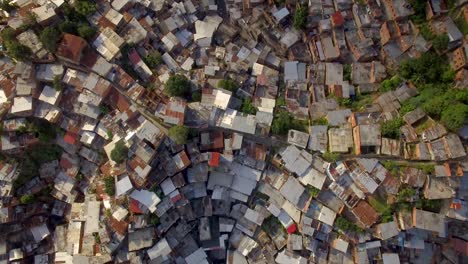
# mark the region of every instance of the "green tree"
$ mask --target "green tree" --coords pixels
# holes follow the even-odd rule
[[[177,144],[185,144],[187,141],[188,136],[190,131],[188,130],[190,129],[182,125],[178,125],[170,128],[168,132],[168,136]]]
[[[412,21],[418,24],[422,23],[426,21],[426,5],[427,1],[423,0],[409,0],[409,2],[414,11],[414,13],[411,17]]]
[[[424,23],[422,24],[421,24],[419,29],[421,34],[425,40],[430,41],[434,39],[436,37],[431,30],[428,25],[428,23]]]
[[[27,194],[20,197],[20,202],[23,204],[30,204],[35,202],[35,200],[36,200],[34,195],[32,194]]]
[[[155,69],[163,62],[162,57],[159,51],[155,50],[153,50],[143,59],[146,65],[152,69]]]
[[[306,6],[303,6],[298,4],[296,7],[296,10],[294,14],[293,21],[293,27],[298,30],[302,30],[305,29],[307,22],[308,10]]]
[[[191,87],[191,82],[183,75],[177,74],[172,76],[168,79],[168,80],[165,85],[165,92],[170,96],[178,96],[183,97],[187,96],[190,91]]]
[[[62,91],[64,87],[62,82],[61,77],[60,75],[56,75],[55,77],[54,75],[53,84],[53,88],[57,91]]]
[[[328,152],[326,152],[322,155],[323,159],[329,162],[335,162],[339,160],[340,160],[341,156],[339,153],[337,153],[326,151]]]
[[[286,101],[284,97],[278,97],[276,100],[276,106],[279,107],[286,106]]]
[[[455,132],[459,129],[465,124],[468,119],[468,105],[460,103],[455,103],[457,104],[451,104],[442,112],[441,117],[441,122],[450,130]]]
[[[391,120],[385,121],[382,125],[381,130],[382,128],[382,136],[385,137],[395,139],[399,139],[401,133],[400,130],[401,127],[404,123],[402,119],[403,118],[398,117]]]
[[[280,135],[286,135],[288,132],[292,124],[292,118],[290,114],[288,112],[284,111],[279,111],[273,120],[271,129],[272,129],[273,134]]]
[[[26,46],[21,44],[17,41],[9,41],[5,43],[5,45],[6,49],[9,56],[15,59],[23,61],[27,60],[32,56],[32,52],[30,48]]]
[[[105,190],[106,194],[110,196],[114,196],[115,194],[115,181],[114,177],[109,176],[104,178]]]
[[[200,102],[202,97],[202,93],[199,91],[195,91],[197,92],[192,93],[192,98],[191,98],[193,102]]]
[[[218,87],[224,89],[225,89],[234,93],[237,91],[238,87],[238,86],[237,82],[231,79],[221,79],[217,84]]]
[[[253,104],[251,98],[245,98],[242,103],[241,110],[244,113],[248,114],[255,115],[257,111],[257,109]]]
[[[127,157],[128,153],[128,149],[123,140],[121,140],[116,143],[114,148],[111,152],[111,159],[115,162],[119,164],[123,162]]]
[[[83,24],[79,26],[77,30],[78,30],[78,35],[87,40],[89,40],[93,38],[96,34],[96,29],[86,24]]]
[[[313,120],[312,121],[312,125],[321,125],[328,126],[328,119],[327,121],[326,117],[320,117],[320,118]]]
[[[59,42],[61,38],[61,34],[59,30],[57,28],[53,27],[46,27],[40,34],[39,38],[43,45],[47,50],[51,52],[55,52],[57,50],[58,46],[58,42]]]
[[[402,81],[398,76],[393,76],[392,78],[384,80],[380,85],[379,91],[381,92],[385,92],[394,90],[399,86]]]
[[[65,33],[74,34],[72,35],[77,35],[78,31],[77,30],[77,25],[76,23],[71,21],[67,19],[59,23],[58,28],[61,32]]]
[[[80,0],[75,2],[75,9],[77,13],[86,17],[96,12],[97,9],[96,4],[94,1],[90,0]]]
[[[15,41],[16,40],[15,35],[16,37],[15,31],[14,29],[10,27],[6,27],[0,32],[0,36],[1,36],[4,42],[13,41]]]
[[[344,80],[351,82],[352,78],[352,66],[350,64],[346,64],[343,66],[343,70]]]
[[[443,35],[439,35],[434,38],[432,43],[435,50],[436,49],[438,51],[444,51],[448,48],[449,40],[449,39],[448,35],[444,34]]]

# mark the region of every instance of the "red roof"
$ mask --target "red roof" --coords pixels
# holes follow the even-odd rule
[[[208,162],[208,165],[212,167],[218,167],[219,165],[219,163],[220,153],[216,152],[211,152],[210,159]]]
[[[131,62],[135,65],[139,63],[141,60],[140,56],[138,54],[134,48],[132,51],[128,53],[128,57]]]
[[[290,225],[287,229],[287,232],[290,234],[295,233],[296,229],[296,225],[294,224]]]
[[[129,208],[131,212],[139,214],[142,214],[143,212],[140,207],[140,203],[137,201],[133,199],[131,199]]]
[[[65,33],[58,47],[57,52],[56,51],[57,56],[65,58],[74,62],[79,63],[82,56],[82,51],[86,48],[87,44],[87,43],[83,38],[71,34]]]
[[[64,140],[66,143],[74,145],[76,143],[77,135],[69,132],[68,131],[64,137]]]
[[[342,16],[341,12],[337,11],[337,12],[331,15],[331,18],[334,25],[339,26],[343,25],[344,21],[344,17]]]
[[[451,242],[453,248],[459,253],[464,256],[468,256],[468,242],[465,241],[457,238],[451,238],[450,242]]]

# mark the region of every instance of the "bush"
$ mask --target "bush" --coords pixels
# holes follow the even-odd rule
[[[123,162],[127,157],[128,153],[128,149],[123,140],[121,140],[116,143],[114,148],[111,152],[111,159],[115,162],[119,164]]]
[[[432,43],[435,50],[440,51],[445,51],[448,47],[449,41],[449,37],[445,34],[441,35],[439,35],[434,38]]]
[[[160,53],[156,50],[152,51],[143,59],[145,63],[148,67],[152,69],[156,69],[156,67],[162,63],[162,57]]]
[[[61,34],[59,30],[57,28],[53,27],[46,27],[40,34],[39,38],[43,45],[45,49],[46,49],[51,52],[55,52],[57,50],[58,46],[58,42],[59,42],[61,38]]]
[[[272,129],[272,133],[278,135],[286,135],[291,127],[292,119],[291,115],[288,112],[284,111],[279,111],[273,120],[271,128]]]
[[[251,98],[245,98],[242,103],[241,110],[244,113],[248,114],[255,115],[257,111],[257,109],[252,103],[252,102]]]
[[[384,80],[380,85],[379,91],[382,92],[386,92],[394,90],[399,86],[402,81],[398,76],[393,76],[392,78]]]
[[[115,181],[114,177],[109,176],[104,178],[105,190],[106,194],[110,196],[116,195],[115,194]]]
[[[61,32],[76,35],[78,34],[77,25],[76,23],[66,19],[66,20],[63,21],[59,23],[58,28]]]
[[[441,75],[442,77],[446,71],[450,70],[450,67],[447,63],[446,59],[435,54],[431,52],[428,52],[423,54],[420,58],[414,59],[408,59],[402,62],[398,70],[400,76],[401,76],[405,79],[410,80],[415,84],[419,85],[427,83],[432,84],[443,83],[447,80],[442,81]]]
[[[316,197],[318,196],[321,190],[313,186],[308,185],[306,188],[310,195],[315,198]]]
[[[298,30],[302,30],[305,29],[307,22],[308,11],[307,7],[299,5],[297,5],[296,10],[294,14],[293,21],[293,27]]]
[[[341,157],[342,156],[338,153],[328,152],[329,151],[325,152],[322,156],[322,158],[326,161],[330,162],[334,162],[338,161]]]
[[[93,38],[96,34],[96,29],[88,25],[84,24],[83,24],[79,26],[77,30],[78,31],[78,35],[83,38],[87,40],[89,40]]]
[[[278,97],[276,100],[276,106],[279,107],[286,106],[286,101],[284,97]]]
[[[317,119],[316,119],[312,121],[312,125],[324,125],[328,126],[328,119],[327,121],[326,117],[322,117]]]
[[[97,8],[96,7],[96,3],[95,3],[91,0],[78,0],[80,1],[75,1],[75,9],[77,13],[81,15],[86,16],[90,15],[96,12]]]
[[[23,45],[16,41],[11,41],[13,42],[5,42],[5,47],[9,56],[17,60],[23,61],[27,60],[32,56],[32,52],[30,48],[24,45]]]
[[[170,128],[168,132],[168,136],[177,144],[184,144],[188,141],[187,140],[189,133],[189,128],[186,128],[188,127],[177,125],[179,126],[174,126]]]
[[[20,202],[23,204],[30,204],[35,202],[35,200],[36,200],[34,195],[32,194],[27,194],[20,197]]]
[[[409,0],[409,2],[411,5],[411,6],[415,12],[411,17],[411,20],[416,23],[418,24],[422,23],[426,21],[426,14],[425,9],[426,11],[426,5],[427,1],[423,0]]]
[[[170,96],[178,96],[183,97],[187,96],[190,91],[191,87],[190,79],[189,81],[184,75],[177,74],[172,76],[168,79],[168,80],[165,85],[165,92]]]
[[[351,82],[352,80],[352,66],[350,64],[346,64],[343,66],[343,70],[344,80]]]
[[[63,89],[63,84],[61,78],[61,76],[60,75],[56,75],[53,80],[53,88],[57,91],[62,91]]]
[[[202,97],[202,93],[199,91],[195,91],[197,92],[192,93],[192,102],[200,102]]]
[[[421,24],[420,28],[420,32],[424,39],[428,41],[430,41],[434,39],[436,37],[432,32],[427,23],[423,23],[425,24]]]
[[[359,233],[363,232],[363,230],[355,224],[351,222],[345,218],[341,216],[340,216],[336,219],[335,223],[335,227],[336,227],[341,230],[346,231],[356,232]]]
[[[237,91],[238,87],[238,85],[234,80],[230,79],[222,79],[224,80],[220,80],[217,84],[218,87],[232,92],[235,93]]]
[[[400,202],[405,202],[410,200],[416,193],[416,192],[413,188],[407,187],[402,187],[397,194],[397,201]]]
[[[460,103],[455,103],[457,104],[450,104],[447,108],[442,111],[441,116],[441,122],[450,130],[454,132],[456,132],[462,127],[463,127],[466,122],[468,115],[468,105]]]
[[[401,134],[400,129],[403,124],[404,124],[402,118],[398,117],[388,121],[385,121],[382,125],[381,130],[382,128],[382,137],[385,137],[395,139],[399,139]]]

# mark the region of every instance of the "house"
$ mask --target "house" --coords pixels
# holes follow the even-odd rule
[[[386,240],[396,236],[400,233],[397,222],[393,221],[385,223],[382,223],[376,226],[376,233],[379,238],[383,240]]]
[[[448,7],[445,1],[437,0],[429,0],[428,2],[427,0],[426,13],[426,17],[428,20],[435,19],[449,12]]]
[[[359,223],[366,228],[372,227],[371,226],[375,223],[376,223],[379,218],[379,214],[365,201],[361,201],[357,203],[357,205],[350,211],[357,217],[358,223]]]
[[[443,179],[427,176],[427,179],[424,188],[424,197],[429,200],[438,199],[450,199],[455,197],[455,192],[452,188],[447,185]]]
[[[222,132],[220,131],[213,131],[209,132],[204,132],[200,134],[200,150],[205,150],[222,149],[224,146],[224,137]]]
[[[47,58],[45,57],[49,55],[49,52],[43,47],[42,43],[34,32],[32,29],[25,31],[20,34],[16,37],[19,42],[26,46],[30,48],[32,52],[37,58],[42,59]]]
[[[45,85],[38,99],[41,101],[42,101],[51,105],[56,105],[59,101],[59,99],[61,95],[61,91],[58,91],[51,87],[47,85]]]
[[[29,97],[16,97],[13,99],[13,103],[11,107],[10,112],[12,115],[21,116],[29,116],[32,114],[33,106],[33,101],[31,96],[27,96]]]
[[[359,125],[353,128],[353,133],[355,149],[355,152],[358,156],[362,153],[366,154],[369,153],[375,153],[380,154],[381,138],[381,130],[379,124],[371,124],[369,125]]]
[[[301,81],[306,81],[306,65],[305,63],[301,63],[297,61],[288,61],[284,63],[284,81],[286,82],[290,81],[294,82]]]
[[[128,232],[128,250],[131,251],[135,251],[140,250],[144,248],[148,248],[152,246],[153,244],[153,240],[155,237],[155,232],[154,227],[148,227],[146,228],[138,229],[132,232]]]
[[[468,68],[468,44],[466,44],[454,50],[453,53],[449,54],[450,60],[450,64],[452,68],[454,71],[458,71],[462,69],[463,68]]]
[[[295,145],[302,148],[306,148],[309,140],[309,136],[307,133],[291,129],[291,130],[288,131],[288,143],[291,144]]]
[[[383,3],[388,17],[392,20],[400,21],[405,19],[409,16],[414,14],[414,11],[408,1],[404,0],[384,0]]]
[[[48,2],[47,3],[38,7],[32,9],[31,12],[35,15],[37,23],[38,23],[43,26],[46,26],[52,23],[57,17],[55,10],[57,7],[54,3]]]
[[[328,127],[325,125],[316,125],[310,127],[310,136],[308,145],[307,149],[314,151],[318,151],[322,153],[326,152],[328,148]]]
[[[70,63],[76,64],[80,64],[83,55],[83,51],[87,48],[88,44],[83,38],[71,34],[65,33],[60,41],[57,49],[56,54],[58,58]]]
[[[414,126],[414,124],[418,122],[425,117],[426,117],[426,113],[420,108],[419,107],[414,110],[407,113],[403,116],[403,120],[409,125]]]
[[[354,145],[353,140],[352,129],[350,128],[343,127],[341,128],[331,128],[328,130],[329,146],[329,151],[332,152],[337,152],[346,153],[350,151],[350,149],[352,149]]]
[[[36,65],[36,79],[40,81],[47,82],[52,82],[57,75],[61,79],[64,72],[64,68],[63,65],[59,64],[38,64],[40,65]]]
[[[447,228],[447,224],[445,221],[445,216],[441,214],[434,213],[413,208],[411,215],[411,222],[413,227],[419,229],[426,230],[438,235],[440,237],[446,237]]]
[[[92,44],[95,49],[108,61],[111,61],[119,53],[121,48],[126,41],[122,38],[115,32],[111,29],[106,27],[101,32],[98,37],[94,40]]]
[[[232,94],[232,92],[222,89],[215,89],[203,88],[202,91],[201,105],[208,107],[215,107],[224,110],[226,110],[229,104]]]
[[[166,109],[164,117],[164,122],[175,125],[182,125],[184,124],[185,116],[185,111],[187,104],[185,100],[184,99],[176,98],[171,98],[169,103],[166,105]]]

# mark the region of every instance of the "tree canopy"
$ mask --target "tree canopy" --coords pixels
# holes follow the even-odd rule
[[[181,125],[177,125],[170,128],[168,132],[168,136],[177,144],[184,144],[188,141],[187,140],[189,133],[189,128],[186,127]]]
[[[382,136],[385,137],[394,139],[398,139],[400,137],[401,133],[400,129],[404,122],[403,122],[402,118],[394,118],[394,119],[386,121],[383,123],[381,128],[382,130]]]
[[[111,159],[115,162],[119,164],[123,162],[127,157],[128,151],[128,149],[123,140],[121,140],[116,143],[114,148],[111,152]]]
[[[443,51],[447,49],[448,47],[449,42],[449,38],[446,34],[442,34],[435,37],[432,42],[434,49],[438,51]]]
[[[218,87],[224,89],[225,89],[234,93],[238,89],[238,85],[237,82],[231,79],[221,79],[217,84]]]
[[[45,49],[46,49],[51,52],[55,52],[57,50],[58,46],[58,42],[60,41],[61,37],[61,32],[55,27],[46,27],[40,34],[39,38],[43,45]]]
[[[25,60],[29,59],[32,54],[32,52],[30,48],[18,42],[15,35],[15,31],[12,28],[8,27],[4,29],[0,33],[4,43],[6,49],[9,56],[15,59],[20,60]]]
[[[288,112],[284,111],[280,111],[275,117],[272,124],[271,128],[273,133],[279,135],[286,135],[288,132],[291,126],[292,122],[292,118],[290,114]]]
[[[253,104],[251,98],[245,98],[242,103],[241,110],[242,112],[248,114],[255,115],[257,111],[257,109]]]
[[[80,15],[87,16],[92,14],[96,12],[97,9],[96,4],[94,1],[88,0],[77,0],[79,1],[75,1],[75,6],[76,12],[80,14]]]
[[[115,181],[114,177],[109,176],[104,178],[105,190],[106,194],[109,194],[107,195],[111,196],[115,195]]]
[[[34,195],[32,194],[26,194],[20,197],[20,202],[23,204],[30,204],[34,202],[36,200]]]
[[[156,50],[155,50],[153,51],[152,51],[143,59],[145,63],[149,68],[154,69],[159,65],[162,63],[162,58],[160,52]]]
[[[305,29],[307,22],[308,11],[307,7],[303,6],[298,4],[295,11],[293,19],[293,27],[298,30],[302,30]]]
[[[184,97],[188,95],[190,91],[191,86],[191,82],[183,75],[177,74],[172,76],[168,79],[168,80],[165,85],[165,92],[170,96],[175,96]]]
[[[57,91],[62,91],[63,89],[63,84],[61,78],[61,76],[60,75],[56,75],[53,80],[53,88]]]

